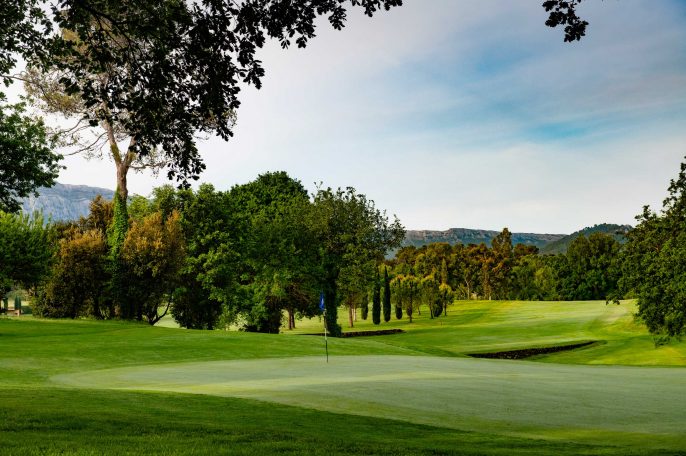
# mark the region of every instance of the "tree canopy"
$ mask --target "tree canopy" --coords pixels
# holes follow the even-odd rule
[[[49,187],[53,185],[61,168],[59,162],[62,157],[52,151],[52,142],[41,120],[35,119],[25,115],[23,105],[4,106],[0,105],[0,210],[12,212],[18,211],[21,207],[19,199],[36,193],[37,188],[43,186]]]
[[[78,115],[88,126],[105,128],[114,159],[118,166],[120,186],[125,187],[125,173],[134,160],[154,155],[156,164],[166,167],[168,176],[184,185],[191,179],[197,179],[205,166],[196,145],[196,134],[215,134],[227,140],[233,135],[233,125],[241,88],[246,85],[260,86],[266,71],[256,53],[270,39],[277,40],[284,49],[292,45],[304,48],[315,35],[318,18],[323,17],[337,30],[344,28],[349,8],[361,8],[367,16],[402,5],[402,0],[313,0],[294,2],[287,0],[249,0],[238,2],[223,0],[164,0],[157,3],[113,0],[59,0],[51,5],[45,0],[20,0],[5,6],[0,14],[0,74],[7,84],[11,79],[10,72],[20,55],[32,66],[55,74],[54,82],[65,94],[79,97],[84,108]],[[565,26],[565,41],[579,40],[585,33],[587,23],[577,16],[576,7],[582,0],[547,0],[541,5],[550,14],[546,24],[551,27]],[[115,151],[125,138],[129,141],[126,151]]]
[[[625,292],[633,292],[638,300],[638,313],[652,333],[672,337],[681,336],[686,330],[686,163],[682,163],[678,177],[671,181],[661,212],[656,214],[647,205],[637,219],[640,223],[628,233],[628,240],[623,258],[622,284]]]

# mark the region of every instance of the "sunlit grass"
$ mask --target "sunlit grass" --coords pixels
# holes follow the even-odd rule
[[[449,307],[448,316],[430,319],[425,308],[410,325],[407,319],[376,325],[358,319],[353,330],[404,329],[403,334],[329,340],[330,363],[326,365],[322,337],[297,335],[321,331],[321,319],[298,322],[298,329],[275,336],[221,331],[194,331],[126,322],[81,320],[43,320],[30,317],[0,318],[0,453],[15,454],[290,454],[672,454],[686,450],[682,369],[658,369],[654,367],[578,366],[569,364],[622,364],[640,366],[684,366],[686,345],[678,342],[657,348],[644,327],[633,319],[634,304],[606,305],[602,302],[507,302],[463,301]],[[602,343],[581,349],[538,357],[531,361],[476,360],[466,354],[556,345],[596,339]],[[347,315],[342,311],[339,319],[347,331]]]

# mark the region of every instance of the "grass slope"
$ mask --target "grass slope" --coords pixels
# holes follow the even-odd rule
[[[596,303],[461,302],[449,310],[449,316],[429,321],[425,313],[411,325],[404,321],[382,324],[380,328],[401,327],[407,333],[391,336],[329,340],[331,364],[325,365],[322,339],[318,337],[189,331],[118,322],[44,321],[25,317],[0,321],[0,454],[594,454],[686,454],[681,430],[684,426],[683,369],[672,368],[562,365],[555,363],[684,365],[684,343],[655,349],[644,329],[632,320],[632,303],[613,306]],[[465,353],[557,344],[580,340],[606,340],[605,344],[539,358],[542,363],[465,359]],[[318,330],[317,319],[299,324],[299,332]],[[354,329],[372,329],[371,323],[361,323]]]
[[[378,341],[390,346],[405,348],[431,355],[460,357],[470,353],[491,352],[560,345],[595,340],[602,343],[574,351],[557,353],[539,357],[537,361],[560,363],[653,366],[686,366],[686,343],[678,342],[656,348],[653,340],[643,324],[634,320],[636,310],[634,301],[626,301],[619,305],[607,305],[602,301],[568,302],[489,301],[460,301],[448,309],[448,316],[429,319],[427,309],[411,325],[406,318],[400,320],[392,319],[377,326],[372,324],[371,319],[357,321],[353,329],[348,328],[347,315],[340,314],[339,322],[346,330],[357,331],[398,328],[405,330],[404,334],[369,337],[364,339]],[[287,333],[292,334],[321,331],[321,323],[316,319],[299,323],[297,330]]]

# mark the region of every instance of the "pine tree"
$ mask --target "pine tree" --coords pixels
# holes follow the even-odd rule
[[[389,322],[391,318],[391,295],[390,282],[388,274],[387,267],[384,267],[384,285],[383,308],[383,316],[385,322]]]
[[[380,324],[381,310],[380,287],[378,270],[377,268],[376,279],[374,285],[373,293],[372,308],[372,320],[375,325]]]
[[[367,320],[369,311],[368,300],[368,294],[363,292],[363,296],[362,301],[360,306],[361,312],[361,316],[363,320]]]

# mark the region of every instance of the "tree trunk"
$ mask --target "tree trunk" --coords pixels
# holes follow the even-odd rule
[[[126,160],[120,160],[116,165],[116,169],[117,191],[122,201],[126,202],[128,197],[127,175],[129,169],[129,165]]]
[[[288,329],[291,330],[295,329],[294,319],[293,310],[292,308],[288,308],[287,310],[288,318]]]
[[[352,305],[349,305],[348,310],[349,323],[349,327],[352,328],[354,327],[353,314],[353,309]]]

